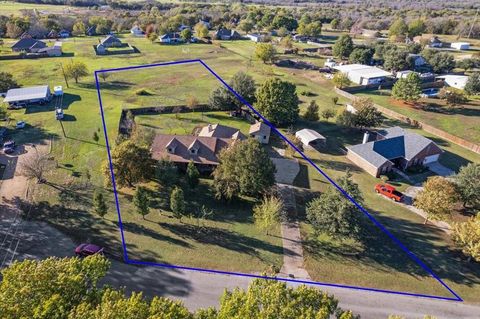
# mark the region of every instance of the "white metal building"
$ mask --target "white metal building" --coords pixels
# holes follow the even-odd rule
[[[303,129],[296,132],[295,135],[302,143],[304,146],[311,147],[317,147],[323,145],[325,145],[326,141],[326,138],[317,132],[311,129]]]
[[[366,65],[358,64],[349,64],[347,65],[342,65],[334,66],[333,68],[347,75],[348,78],[353,82],[360,85],[379,84],[383,82],[388,76],[392,76],[392,73],[386,71],[379,68]]]
[[[468,79],[468,76],[462,75],[442,75],[444,76],[440,76],[436,77],[439,79],[443,79],[445,83],[446,84],[451,87],[462,90],[464,89]]]
[[[45,103],[51,99],[51,93],[48,85],[39,86],[13,89],[8,90],[6,95],[3,102],[13,105],[19,103]]]
[[[469,50],[470,46],[470,43],[464,42],[453,42],[455,43],[451,43],[451,48],[453,48],[457,50]]]

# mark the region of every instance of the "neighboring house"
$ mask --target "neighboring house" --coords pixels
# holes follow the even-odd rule
[[[6,95],[4,99],[4,102],[10,105],[18,105],[19,103],[30,104],[36,103],[41,104],[48,102],[51,98],[51,93],[48,85],[44,85],[42,86],[38,86],[12,89],[8,90]]]
[[[463,90],[468,80],[468,76],[462,75],[445,75],[441,76],[438,76],[437,79],[442,79],[446,85],[458,89]]]
[[[268,144],[270,136],[271,130],[270,126],[261,122],[256,122],[256,123],[250,126],[249,132],[249,136],[257,139],[260,143],[264,144]]]
[[[53,46],[49,47],[43,48],[39,50],[38,51],[39,54],[45,54],[51,57],[58,57],[62,55],[62,42],[56,41]]]
[[[180,35],[181,34],[174,32],[176,33],[169,33],[159,36],[158,40],[162,43],[168,44],[181,43],[183,42],[183,40]]]
[[[108,35],[100,41],[100,44],[106,48],[113,47],[119,47],[123,46],[123,44],[120,39],[119,39],[113,35]]]
[[[220,40],[237,40],[242,38],[240,34],[237,31],[224,28],[222,28],[215,32],[215,39]]]
[[[295,135],[302,143],[304,146],[316,148],[320,146],[324,146],[326,142],[326,138],[317,132],[311,129],[303,129],[296,132]]]
[[[70,37],[70,32],[67,30],[63,30],[65,29],[61,30],[58,34],[60,38],[66,38]]]
[[[366,133],[362,144],[347,147],[347,158],[373,176],[377,177],[390,171],[394,168],[404,170],[411,166],[420,165],[425,165],[436,162],[443,151],[440,147],[431,140],[418,134],[409,132],[399,127],[393,127],[388,129],[382,130],[377,132],[376,140],[369,142],[369,133]]]
[[[405,70],[401,71],[397,71],[396,74],[396,78],[399,79],[405,78],[411,73],[415,73],[414,71],[408,70]]]
[[[265,35],[254,33],[252,34],[247,34],[246,37],[247,38],[254,42],[264,42],[266,38]]]
[[[355,83],[361,85],[380,84],[386,81],[387,77],[392,76],[392,73],[386,71],[376,67],[366,65],[358,64],[349,64],[347,65],[342,65],[334,66],[333,68],[347,75],[350,80]]]
[[[328,58],[327,59],[324,63],[324,66],[330,68],[332,68],[337,65],[337,63],[334,59]]]
[[[171,135],[159,134],[155,136],[151,149],[152,157],[154,160],[168,159],[184,170],[190,161],[194,163],[200,172],[212,172],[219,164],[218,155],[222,149],[227,148],[235,142],[234,139],[211,137],[205,137],[185,135]]]
[[[47,34],[47,38],[54,39],[58,38],[58,34],[55,30],[52,30]]]
[[[297,42],[307,42],[310,38],[307,36],[296,34],[294,35],[293,35],[292,39]]]
[[[218,124],[209,124],[206,126],[202,127],[198,134],[199,137],[212,137],[221,138],[236,139],[243,140],[246,138],[244,134],[241,133],[238,129],[222,125],[217,123]]]
[[[135,25],[131,28],[130,32],[132,35],[137,36],[143,36],[144,34],[143,30],[137,25]]]
[[[47,45],[45,42],[41,41],[31,38],[23,38],[16,42],[11,48],[13,52],[20,52],[35,53],[39,51],[41,49],[47,47]]]
[[[407,60],[411,61],[413,67],[420,67],[425,65],[428,64],[424,57],[419,54],[408,54]]]
[[[453,42],[455,43],[451,43],[451,48],[453,48],[457,50],[469,50],[470,46],[470,43],[464,42]]]
[[[100,44],[99,43],[96,47],[96,53],[102,55],[102,54],[106,54],[107,53],[107,49],[104,45]]]
[[[413,38],[413,42],[421,44],[427,42],[429,47],[434,48],[440,48],[443,46],[443,42],[436,36],[433,36],[428,38],[424,36],[420,35]]]

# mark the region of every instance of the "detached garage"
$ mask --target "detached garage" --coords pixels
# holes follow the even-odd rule
[[[302,143],[303,145],[307,147],[311,147],[316,148],[325,145],[326,141],[326,138],[317,132],[313,130],[309,129],[303,129],[296,132],[295,135]]]
[[[51,93],[48,85],[44,85],[42,86],[38,86],[12,89],[8,90],[6,95],[4,99],[4,102],[10,105],[27,104],[32,104],[36,103],[41,104],[45,103],[51,100]]]

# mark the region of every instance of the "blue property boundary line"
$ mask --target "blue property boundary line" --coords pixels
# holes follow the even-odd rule
[[[455,301],[463,301],[463,299],[455,292],[397,238],[379,222],[364,208],[358,203],[308,157],[290,141],[271,123],[265,118],[260,113],[232,88],[214,71],[204,62],[200,59],[192,59],[190,60],[184,60],[117,68],[104,69],[95,71],[94,73],[101,115],[104,131],[114,194],[118,217],[123,250],[124,259],[127,264],[131,264],[152,266],[191,270],[209,273],[243,276],[244,277],[269,279],[331,287],[344,288],[358,290],[428,298]],[[106,72],[119,72],[129,70],[141,69],[162,66],[186,64],[200,63],[204,67],[247,107],[264,121],[275,132],[307,161],[339,191],[348,199],[378,227],[394,241],[413,261],[419,265],[445,288],[455,297],[447,297],[388,290],[355,286],[291,279],[223,271],[174,265],[165,264],[129,259],[124,235],[124,231],[113,169],[109,144],[100,89],[100,84],[98,78],[98,74]]]

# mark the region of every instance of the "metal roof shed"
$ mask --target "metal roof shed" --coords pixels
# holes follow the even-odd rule
[[[29,103],[41,102],[49,100],[51,93],[48,85],[44,85],[42,86],[38,86],[22,88],[11,89],[7,91],[6,98],[5,96],[4,102],[10,103],[21,102],[31,102]]]

